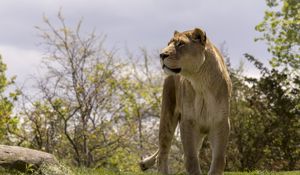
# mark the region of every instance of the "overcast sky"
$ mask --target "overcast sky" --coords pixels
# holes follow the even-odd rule
[[[33,26],[43,26],[43,17],[44,13],[54,25],[58,25],[56,18],[57,13],[61,9],[68,24],[73,25],[83,18],[83,27],[85,31],[90,31],[96,29],[97,34],[103,34],[107,35],[106,46],[122,49],[127,47],[133,52],[137,51],[140,46],[154,51],[163,48],[173,34],[174,30],[182,31],[199,27],[205,30],[209,38],[218,46],[225,41],[230,56],[234,65],[238,65],[244,53],[249,53],[254,55],[263,61],[270,57],[266,50],[266,46],[262,43],[254,42],[254,38],[259,36],[259,33],[254,30],[255,25],[262,21],[266,7],[264,0],[156,0],[25,0],[0,0],[0,51],[8,68],[8,76],[17,75],[19,83],[26,80],[35,70],[41,59],[43,50],[38,44],[41,40],[37,35],[37,31]],[[255,75],[253,68],[247,63],[245,68],[248,75]]]

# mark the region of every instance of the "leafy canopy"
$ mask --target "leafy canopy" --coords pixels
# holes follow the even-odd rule
[[[262,37],[255,39],[266,41],[268,46],[268,50],[273,56],[270,62],[273,68],[281,66],[286,69],[291,69],[299,72],[300,64],[300,29],[300,4],[299,0],[266,0],[269,9],[265,11],[264,20],[256,26],[256,30],[262,33]]]

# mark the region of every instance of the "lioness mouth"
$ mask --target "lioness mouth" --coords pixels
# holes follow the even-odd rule
[[[180,73],[181,72],[181,68],[173,68],[175,69],[170,68],[165,65],[164,64],[162,68],[164,69],[165,68],[171,71],[172,72],[176,73]]]

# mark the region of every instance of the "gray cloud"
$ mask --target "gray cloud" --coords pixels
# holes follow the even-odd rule
[[[243,53],[248,52],[262,58],[268,57],[266,50],[266,46],[262,43],[254,43],[253,39],[259,35],[254,30],[254,26],[263,19],[264,11],[266,9],[265,2],[260,0],[250,0],[246,1],[236,0],[229,0],[225,1],[215,0],[191,0],[187,1],[175,0],[125,0],[53,0],[45,0],[41,1],[31,0],[13,0],[9,1],[0,1],[0,46],[5,46],[39,51],[42,49],[35,45],[41,40],[37,36],[37,32],[33,27],[43,25],[42,18],[43,14],[49,17],[53,24],[57,23],[56,15],[61,7],[68,24],[75,25],[82,16],[84,20],[83,25],[84,31],[90,31],[96,27],[98,34],[105,34],[108,36],[107,43],[110,46],[115,46],[122,49],[126,44],[131,50],[135,50],[142,46],[152,50],[162,48],[172,35],[175,29],[181,31],[196,27],[200,27],[206,30],[208,36],[217,46],[225,40],[233,61],[237,65]],[[16,61],[22,57],[18,58],[10,58],[10,62]]]

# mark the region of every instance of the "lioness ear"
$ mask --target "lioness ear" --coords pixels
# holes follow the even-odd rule
[[[206,33],[200,29],[199,28],[195,28],[193,32],[192,33],[192,40],[200,43],[203,45],[205,45],[206,41]]]
[[[180,33],[176,30],[174,32],[174,36]]]

